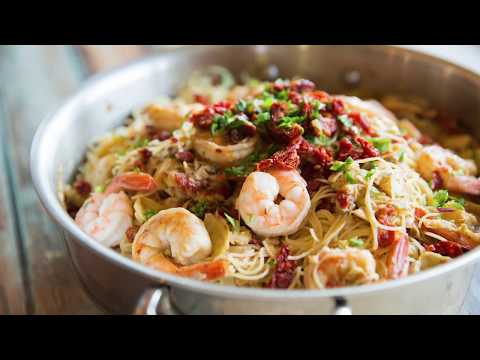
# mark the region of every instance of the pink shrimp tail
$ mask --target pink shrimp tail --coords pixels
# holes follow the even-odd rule
[[[153,191],[158,187],[153,177],[148,174],[144,173],[129,172],[115,177],[111,183],[107,188],[105,192],[107,194],[115,193],[122,190],[126,190],[144,192],[149,192]]]
[[[472,176],[455,176],[444,180],[446,188],[451,191],[461,193],[473,195],[480,195],[480,179]]]
[[[395,234],[395,239],[387,259],[388,273],[388,277],[391,279],[396,279],[408,275],[408,264],[409,266],[408,258],[409,244],[407,235],[397,232]]]

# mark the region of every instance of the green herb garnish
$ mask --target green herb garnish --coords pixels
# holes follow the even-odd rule
[[[151,209],[146,211],[143,214],[146,220],[148,220],[152,217],[158,213],[158,211],[152,210]]]
[[[236,108],[238,112],[245,112],[247,109],[247,102],[245,100],[241,99],[236,105]]]
[[[271,118],[271,116],[269,112],[265,112],[258,114],[254,122],[255,124],[256,125],[260,125],[269,122]]]
[[[352,125],[353,124],[351,120],[348,115],[341,115],[336,118],[347,128],[350,128]]]
[[[348,170],[350,166],[354,163],[354,160],[350,157],[348,157],[344,162],[340,161],[335,161],[330,168],[330,170],[337,172],[344,171]]]
[[[364,241],[355,237],[348,240],[349,246],[360,248],[363,248],[364,246]]]
[[[437,208],[441,208],[448,200],[449,199],[449,195],[447,190],[440,190],[436,192],[435,191],[433,198],[433,206]]]
[[[401,151],[399,157],[399,162],[403,162],[405,158],[405,152],[403,151]]]
[[[147,146],[149,144],[149,140],[147,139],[137,138],[134,144],[134,148],[139,148]]]
[[[390,150],[391,142],[391,140],[387,138],[369,138],[368,141],[372,143],[376,149],[380,151],[382,153],[384,153]]]
[[[295,124],[299,123],[305,120],[305,117],[303,116],[286,116],[282,118],[281,118],[277,126],[282,129],[288,129],[292,128]]]
[[[336,137],[330,138],[323,134],[318,135],[320,136],[307,135],[303,137],[312,144],[314,145],[327,147],[331,145],[336,141]]]
[[[190,211],[198,217],[202,219],[204,218],[205,214],[209,207],[209,203],[207,201],[199,200],[201,201],[197,201],[194,205],[189,208]]]
[[[235,232],[239,232],[240,228],[240,222],[232,217],[226,213],[224,213],[224,215],[227,221],[231,226],[234,231]]]
[[[99,185],[95,187],[95,192],[98,193],[103,193],[105,190],[105,186],[103,185]]]
[[[346,172],[345,173],[345,177],[346,179],[349,184],[355,184],[356,182],[356,181],[352,174],[348,171]]]

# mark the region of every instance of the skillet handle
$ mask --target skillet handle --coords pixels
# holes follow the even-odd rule
[[[332,315],[352,315],[352,310],[350,306],[348,304],[345,298],[344,298],[339,297],[334,299],[335,303],[334,311],[333,311]]]
[[[175,310],[170,300],[169,289],[166,287],[162,287],[160,288],[154,288],[146,290],[142,295],[134,311],[134,315],[181,315],[177,310]]]

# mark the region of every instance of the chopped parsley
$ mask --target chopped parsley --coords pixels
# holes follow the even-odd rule
[[[335,161],[330,168],[330,170],[337,172],[343,171],[347,171],[354,162],[354,160],[350,157],[348,157],[344,162],[340,161]]]
[[[224,215],[227,221],[230,225],[234,231],[235,232],[239,232],[240,228],[240,222],[232,217],[226,213],[224,213]]]
[[[227,176],[235,177],[239,177],[244,176],[247,169],[247,167],[245,166],[238,166],[234,167],[226,168],[224,171]]]
[[[330,138],[323,134],[318,135],[320,136],[307,135],[303,137],[312,144],[314,145],[327,147],[331,145],[336,141],[336,137]]]
[[[273,106],[274,98],[272,96],[268,95],[264,98],[263,104],[263,108],[267,111],[270,111],[272,104]]]
[[[399,157],[399,162],[403,162],[405,158],[405,152],[403,151],[401,151]]]
[[[368,141],[372,143],[377,150],[381,153],[384,153],[389,151],[391,146],[391,140],[387,138],[369,138]]]
[[[149,140],[147,139],[137,138],[134,144],[134,148],[139,148],[147,146],[149,144]]]
[[[296,124],[304,121],[306,117],[302,116],[283,116],[285,117],[281,118],[277,126],[282,129],[290,129]]]
[[[364,241],[356,237],[348,240],[348,242],[349,246],[353,247],[362,248],[365,246]]]
[[[236,105],[236,110],[239,112],[246,112],[247,108],[247,102],[245,100],[241,99]]]
[[[346,172],[345,173],[345,177],[348,183],[351,184],[355,184],[356,182],[356,181],[352,174],[350,174],[352,173],[348,171]]]
[[[450,196],[447,190],[439,190],[434,193],[432,205],[437,208],[451,208],[459,210],[463,210],[464,209],[465,201],[463,198],[455,197]]]
[[[260,125],[269,122],[271,118],[271,116],[269,112],[265,112],[258,114],[254,122],[255,124],[256,125]]]
[[[376,172],[377,166],[374,162],[370,162],[370,170],[368,170],[366,176],[365,174],[365,178],[367,181],[371,179],[372,177]]]
[[[213,122],[211,128],[211,132],[214,136],[219,133],[223,133],[225,130],[229,130],[241,127],[249,123],[249,121],[247,116],[243,114],[233,115],[229,112],[227,112],[223,115],[214,115]]]
[[[159,212],[151,209],[146,211],[143,214],[146,220],[148,220],[152,217],[158,213]]]
[[[341,115],[336,118],[347,128],[353,127],[352,126],[353,124],[351,120],[348,115]]]
[[[198,217],[202,219],[204,218],[205,214],[208,209],[210,205],[207,201],[202,200],[195,202],[189,209],[190,211]]]
[[[435,191],[433,198],[433,206],[439,208],[441,208],[448,200],[449,199],[449,195],[447,190],[440,190],[436,192]]]
[[[247,176],[250,172],[254,171],[256,164],[260,161],[268,158],[272,156],[278,150],[278,146],[272,143],[266,150],[262,152],[259,149],[246,158],[244,162],[238,166],[226,168],[224,170],[225,175],[233,177],[240,177]]]

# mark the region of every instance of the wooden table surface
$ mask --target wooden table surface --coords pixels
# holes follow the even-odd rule
[[[164,50],[162,46],[95,46],[91,45],[69,46],[0,46],[0,278],[0,314],[102,314],[102,312],[84,292],[69,259],[61,232],[44,211],[34,191],[29,170],[29,150],[34,133],[40,121],[78,88],[82,82],[92,74],[118,66],[156,51]],[[480,51],[476,49],[454,46],[449,50],[435,45],[426,51],[443,56],[480,71]],[[479,266],[463,308],[464,314],[480,314],[480,270]]]

